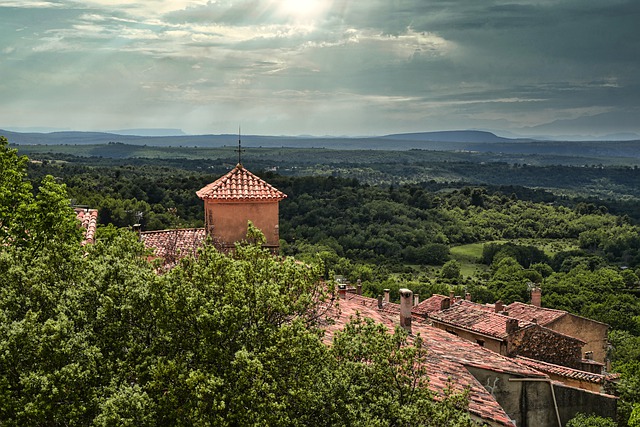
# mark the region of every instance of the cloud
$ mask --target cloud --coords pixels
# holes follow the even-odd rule
[[[187,1],[91,0],[83,2],[61,1],[4,1],[0,6],[0,65],[0,97],[11,100],[0,116],[18,126],[25,118],[16,113],[27,106],[35,108],[32,116],[52,122],[40,124],[73,127],[63,121],[84,116],[84,123],[110,122],[100,128],[142,127],[135,123],[121,124],[117,120],[153,121],[148,115],[157,114],[164,127],[182,127],[181,120],[193,127],[187,131],[211,131],[211,123],[222,123],[228,119],[197,121],[208,115],[233,119],[236,115],[260,114],[251,120],[276,133],[316,133],[309,126],[330,134],[331,122],[339,133],[368,133],[412,130],[438,130],[438,126],[489,127],[492,123],[515,130],[544,124],[559,118],[571,120],[603,113],[633,115],[640,98],[640,49],[635,30],[640,16],[640,3],[629,0],[506,1],[386,0],[245,0]],[[93,99],[102,99],[93,111],[75,111]]]

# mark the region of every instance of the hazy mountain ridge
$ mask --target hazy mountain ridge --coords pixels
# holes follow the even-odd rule
[[[244,135],[240,138],[244,147],[286,148],[321,148],[341,150],[387,150],[396,151],[417,150],[450,151],[466,151],[554,155],[585,157],[617,157],[640,158],[640,140],[632,141],[543,141],[521,138],[504,138],[487,131],[444,131],[397,134],[368,137],[329,137]],[[172,136],[126,135],[104,132],[91,132],[65,131],[46,133],[23,133],[0,130],[0,135],[6,136],[12,144],[27,145],[95,145],[120,143],[137,146],[178,147],[199,147],[212,148],[238,145],[238,135],[225,134],[215,135],[178,135]]]

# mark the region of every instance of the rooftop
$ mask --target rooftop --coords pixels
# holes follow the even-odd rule
[[[288,196],[250,172],[239,163],[235,168],[228,173],[212,183],[204,187],[196,192],[199,198],[204,200],[209,199],[221,201],[280,201]]]
[[[479,308],[477,304],[462,300],[456,303],[447,309],[429,314],[429,318],[436,321],[449,324],[491,337],[503,340],[509,336],[507,333],[507,322],[512,316],[508,316]],[[533,325],[533,323],[526,321],[520,321],[518,326],[521,328]]]
[[[159,230],[160,231],[146,231],[140,233],[140,239],[148,249],[153,249],[155,257],[169,258],[173,256],[183,256],[189,254],[195,255],[198,249],[203,243],[206,237],[205,228],[191,228],[189,229]]]
[[[517,361],[537,370],[549,374],[553,374],[561,377],[598,384],[602,384],[606,381],[613,381],[619,378],[619,374],[599,374],[575,369],[528,358],[520,356],[515,356]]]
[[[417,305],[412,308],[412,314],[420,316],[424,316],[437,311],[440,311],[444,300],[449,299],[449,297],[443,295],[435,294],[430,297],[424,300]]]
[[[533,322],[534,321],[541,325],[545,325],[550,323],[567,314],[566,311],[552,309],[540,307],[533,305],[520,302],[513,302],[506,307],[510,317]]]
[[[80,221],[81,226],[84,231],[84,238],[82,242],[82,245],[94,243],[98,217],[98,213],[97,209],[80,208],[73,208],[76,214],[76,218]]]
[[[429,386],[434,392],[441,395],[450,384],[455,391],[463,391],[465,387],[470,386],[469,409],[472,414],[501,425],[512,426],[513,424],[508,416],[492,395],[477,380],[466,367],[472,367],[529,378],[547,378],[547,375],[517,361],[498,354],[475,344],[436,328],[414,316],[412,327],[412,334],[420,334],[428,350],[429,363],[426,367],[430,379]],[[330,314],[334,321],[325,325],[325,341],[331,343],[334,333],[343,329],[349,319],[359,314],[363,317],[370,318],[385,325],[390,331],[399,325],[399,318],[394,305],[378,310],[377,300],[347,292],[346,298],[339,300],[339,308],[331,310]]]

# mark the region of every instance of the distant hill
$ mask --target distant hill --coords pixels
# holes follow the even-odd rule
[[[242,143],[244,147],[285,148],[310,148],[344,150],[375,150],[398,151],[414,150],[482,152],[486,153],[531,154],[583,157],[613,157],[640,158],[640,141],[546,141],[500,137],[490,132],[478,131],[444,131],[440,132],[406,133],[372,137],[340,137],[276,136],[242,135]],[[0,130],[0,135],[6,136],[10,143],[23,145],[101,145],[118,143],[139,147],[191,147],[214,148],[236,146],[238,141],[238,135],[189,135],[155,136],[127,135],[103,132],[89,132],[63,131],[47,133],[23,133]]]
[[[383,139],[387,139],[411,141],[448,142],[493,143],[500,142],[531,141],[529,140],[518,140],[500,137],[490,132],[482,131],[475,131],[465,130],[463,131],[450,131],[428,132],[412,133],[394,134],[381,137]]]

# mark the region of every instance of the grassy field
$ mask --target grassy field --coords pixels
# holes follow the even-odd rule
[[[452,259],[453,259],[460,263],[461,269],[461,274],[466,277],[477,276],[488,270],[488,266],[479,263],[478,261],[482,256],[483,247],[485,243],[474,243],[470,244],[451,247],[450,251]],[[494,242],[497,243],[504,243],[504,241]]]

